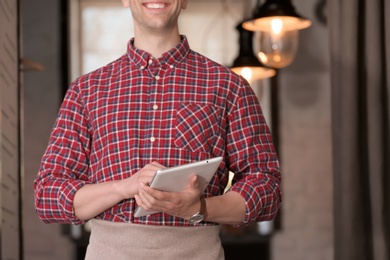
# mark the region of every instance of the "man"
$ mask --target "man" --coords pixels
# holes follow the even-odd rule
[[[181,10],[187,7],[188,0],[122,0],[124,7],[129,7],[133,16],[135,37],[129,41],[127,53],[115,61],[74,81],[67,92],[56,122],[36,180],[34,184],[37,213],[44,222],[54,222],[79,224],[92,219],[92,231],[86,259],[225,259],[219,238],[219,224],[246,225],[252,222],[273,219],[281,202],[279,165],[272,143],[270,134],[257,99],[247,82],[224,67],[191,50],[186,37],[179,34],[178,19]],[[222,155],[224,159],[204,193],[200,193],[195,175],[184,192],[164,192],[147,187],[154,173],[159,169],[210,158]],[[137,205],[145,209],[162,212],[145,217],[135,218],[134,211]],[[229,170],[235,173],[232,187],[225,193]]]

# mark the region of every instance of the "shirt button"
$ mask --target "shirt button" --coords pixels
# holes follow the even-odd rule
[[[170,65],[171,70],[173,68],[175,67],[172,65]]]
[[[150,140],[151,142],[155,142],[155,137],[151,137]]]
[[[154,63],[153,62],[153,60],[151,59],[147,62],[150,64]]]
[[[140,69],[142,70],[146,67],[143,66],[141,66]]]
[[[156,76],[155,79],[158,80],[162,78],[160,76]]]
[[[155,110],[159,109],[158,108],[158,105],[154,105],[153,108]]]

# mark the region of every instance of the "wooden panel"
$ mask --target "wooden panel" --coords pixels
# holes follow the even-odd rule
[[[0,138],[1,148],[0,152],[1,162],[0,172],[1,184],[0,188],[1,218],[1,255],[2,259],[20,259],[20,206],[19,201],[20,195],[19,180],[20,176],[19,161],[19,100],[18,35],[18,15],[17,0],[2,0],[0,3],[0,92],[0,106],[1,110],[0,121]]]

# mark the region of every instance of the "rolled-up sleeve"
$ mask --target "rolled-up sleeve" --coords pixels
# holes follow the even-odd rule
[[[276,215],[281,203],[281,176],[278,158],[276,154],[272,140],[271,134],[267,125],[257,98],[249,86],[244,86],[235,102],[234,108],[232,112],[229,116],[229,125],[227,143],[227,152],[229,165],[229,169],[234,173],[234,176],[230,190],[238,193],[244,198],[246,207],[246,215],[245,219],[241,225],[246,225],[253,222],[269,220],[273,219]]]
[[[83,108],[80,101],[76,86],[72,85],[67,94],[61,107],[49,140],[49,144],[43,156],[38,174],[34,182],[35,202],[36,211],[41,220],[46,223],[65,223],[80,224],[84,222],[76,217],[73,208],[73,200],[76,192],[87,183],[88,165],[90,145],[90,137],[85,117],[83,115]]]

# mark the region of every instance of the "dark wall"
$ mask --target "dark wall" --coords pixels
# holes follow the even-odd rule
[[[33,197],[33,183],[39,167],[40,160],[43,154],[62,99],[64,86],[66,82],[67,74],[66,58],[67,41],[64,35],[64,5],[68,1],[54,0],[20,0],[21,26],[21,37],[22,43],[21,48],[22,56],[43,66],[44,71],[29,70],[25,71],[23,79],[24,84],[23,99],[23,161],[24,175],[23,206],[24,252],[25,260],[36,259],[72,259],[74,254],[74,246],[68,235],[64,234],[62,226],[57,224],[44,224],[40,221],[35,213]]]

